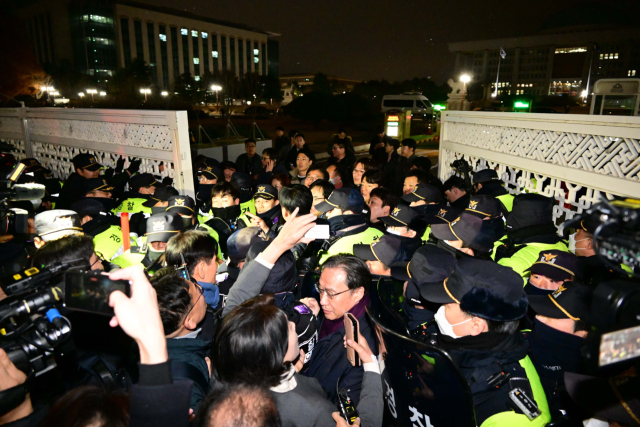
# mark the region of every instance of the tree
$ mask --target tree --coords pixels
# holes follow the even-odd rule
[[[332,90],[331,83],[327,75],[323,73],[318,73],[314,75],[313,83],[310,90],[321,93],[327,93],[331,94]]]
[[[142,58],[135,58],[128,67],[118,69],[115,73],[113,77],[109,82],[109,90],[115,97],[117,101],[126,103],[139,104],[141,98],[140,89],[145,88],[152,88],[151,71]],[[153,95],[157,93],[157,89],[152,91]]]

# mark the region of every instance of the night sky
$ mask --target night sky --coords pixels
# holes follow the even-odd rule
[[[362,0],[277,0],[273,1],[239,0],[230,1],[210,0],[137,0],[146,3],[175,8],[179,5],[181,9],[192,13],[244,24],[280,34],[280,74],[304,72],[321,72],[347,78],[366,80],[383,78],[392,81],[429,76],[438,83],[446,81],[451,75],[455,58],[448,50],[447,43],[452,42],[531,35],[535,34],[548,19],[576,18],[586,2],[578,0],[541,0],[531,1],[497,0],[492,1],[464,0],[414,1]],[[637,10],[639,1],[615,0],[616,6],[628,4]]]

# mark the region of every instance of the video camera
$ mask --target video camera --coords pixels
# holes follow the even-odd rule
[[[10,207],[8,201],[27,201],[44,198],[45,194],[45,186],[38,184],[15,184],[26,168],[25,164],[16,161],[12,155],[1,154],[0,159],[0,234],[26,234],[27,230],[28,212],[22,209]]]
[[[0,286],[9,297],[0,303],[0,347],[4,349],[13,363],[24,372],[38,376],[56,367],[54,358],[57,348],[70,337],[72,325],[55,307],[59,307],[109,316],[113,316],[113,310],[109,305],[109,295],[117,289],[130,296],[130,289],[128,281],[112,281],[102,272],[89,270],[89,266],[83,267],[73,266],[74,261],[65,263],[58,263],[48,268],[31,268],[4,278],[0,281]],[[38,315],[46,311],[45,317]]]
[[[599,283],[594,292],[591,307],[590,322],[595,327],[589,334],[585,355],[589,371],[607,374],[613,374],[640,362],[640,279],[640,220],[640,201],[628,199],[624,201],[611,201],[603,200],[581,215],[565,223],[564,228],[576,228],[583,221],[588,221],[596,226],[593,236],[593,244],[596,254],[611,270],[620,274],[624,279]],[[632,272],[622,269],[621,264],[627,265]]]
[[[453,161],[450,166],[458,175],[462,175],[464,180],[465,190],[467,193],[471,194],[472,187],[471,176],[473,169],[467,160],[464,159],[464,155],[460,158]]]

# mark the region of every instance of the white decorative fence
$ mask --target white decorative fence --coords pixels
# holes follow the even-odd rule
[[[588,208],[603,197],[611,199],[614,195],[627,197],[640,198],[640,117],[613,117],[580,115],[447,111],[442,114],[441,139],[439,153],[439,176],[443,181],[454,173],[450,165],[456,159],[464,157],[476,171],[488,168],[495,169],[501,177],[510,193],[534,192],[555,198],[560,203],[554,207],[554,219],[557,225]]]
[[[81,152],[89,152],[94,154],[102,165],[113,167],[120,156],[126,157],[125,169],[133,157],[142,159],[140,172],[148,172],[161,177],[172,177],[176,188],[183,194],[194,196],[194,189],[188,128],[187,112],[180,111],[43,108],[18,108],[14,109],[0,109],[0,140],[16,146],[14,153],[18,158],[35,157],[58,178],[63,179],[73,172],[72,157]]]

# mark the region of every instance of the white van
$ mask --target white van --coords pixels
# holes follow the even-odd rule
[[[382,112],[385,113],[391,111],[411,111],[413,115],[431,115],[433,112],[433,105],[425,96],[417,92],[412,92],[399,95],[387,95],[383,96],[382,105]]]

